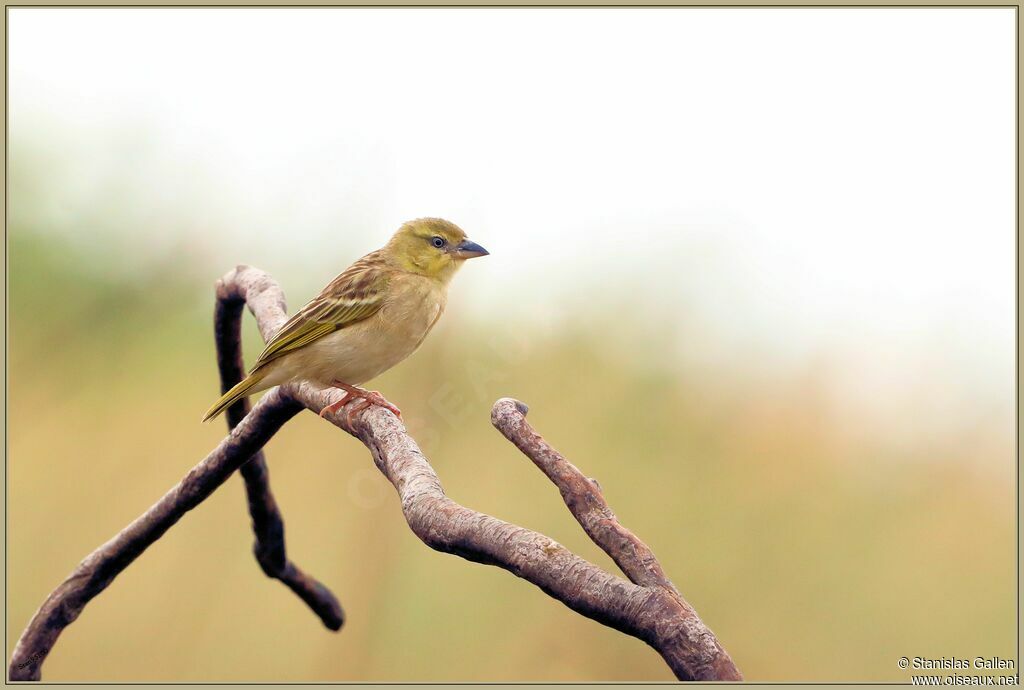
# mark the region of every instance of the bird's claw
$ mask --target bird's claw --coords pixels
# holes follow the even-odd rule
[[[384,407],[401,419],[401,411],[382,396],[379,391],[368,391],[336,380],[333,385],[346,391],[345,395],[339,400],[324,407],[319,414],[324,417],[335,412],[354,400],[359,400],[357,404],[347,411],[347,418],[350,427],[354,424],[353,415],[364,410],[373,405]]]
[[[319,416],[325,419],[327,415],[332,414],[343,407],[355,397],[352,393],[346,391],[346,394],[339,400],[326,406],[320,411]]]
[[[397,416],[401,420],[401,410],[385,399],[379,391],[364,391],[363,394],[354,396],[360,398],[360,402],[348,412],[349,416],[365,409],[373,405],[379,406],[389,410]]]

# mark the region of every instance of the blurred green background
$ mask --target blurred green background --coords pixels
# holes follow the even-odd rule
[[[151,505],[223,437],[224,424],[198,422],[218,391],[212,336],[213,281],[236,263],[252,263],[279,278],[293,311],[353,259],[379,246],[402,219],[446,215],[492,251],[455,278],[447,315],[416,355],[372,384],[401,408],[411,430],[455,501],[550,536],[613,572],[614,566],[581,532],[550,483],[488,424],[497,397],[514,396],[529,403],[531,423],[589,476],[597,477],[620,520],[650,545],[673,580],[751,680],[907,681],[898,657],[1012,657],[1015,643],[1012,225],[978,220],[968,241],[950,204],[976,211],[998,205],[965,196],[983,165],[941,169],[954,193],[857,187],[856,203],[829,217],[776,216],[756,200],[755,186],[784,208],[804,209],[806,187],[782,175],[753,175],[750,187],[690,188],[631,160],[634,149],[610,141],[609,185],[583,175],[594,161],[557,147],[574,145],[569,126],[538,154],[494,156],[490,168],[458,130],[482,121],[489,146],[530,116],[488,103],[486,90],[472,95],[489,116],[466,123],[441,108],[406,126],[388,119],[381,133],[337,123],[338,131],[319,128],[353,110],[270,96],[246,60],[262,60],[284,17],[268,10],[233,39],[238,53],[217,52],[224,34],[192,17],[178,27],[204,26],[179,71],[155,60],[169,15],[118,14],[133,30],[118,32],[110,14],[14,14],[8,265],[9,266],[8,653],[42,599],[91,551]],[[43,669],[46,681],[671,680],[665,663],[644,644],[577,615],[506,572],[430,551],[407,529],[395,495],[363,445],[304,412],[273,439],[266,450],[292,559],[339,595],[347,626],[332,634],[283,586],[264,577],[253,557],[243,487],[237,476],[177,525],[92,602],[61,638]],[[814,33],[788,23],[800,13],[765,14],[777,31],[751,21],[748,38],[776,36],[752,79],[789,78],[770,64],[792,39],[848,36],[829,14]],[[712,184],[721,172],[701,164],[700,143],[746,136],[668,119],[681,172]],[[925,31],[893,30],[874,45],[882,78],[901,69],[905,38]],[[1006,142],[980,140],[1000,128],[938,122],[945,139],[970,131],[970,155],[992,150],[1013,159]],[[935,216],[876,218],[854,234],[840,215],[877,212],[882,197]],[[317,82],[312,39],[292,45],[304,65],[270,77],[270,88],[288,89],[289,78]],[[579,101],[601,130],[602,108],[587,109],[588,89],[635,88],[631,71],[572,91],[563,107]],[[799,169],[828,178],[795,135],[776,138]],[[418,30],[437,15],[372,14],[388,31]],[[448,74],[408,41],[395,41],[417,57],[409,79]],[[355,84],[356,114],[367,122],[385,110]],[[936,92],[957,93],[978,71],[944,73]],[[730,36],[662,14],[669,32]],[[535,82],[495,76],[509,102]],[[710,120],[733,110],[688,91]],[[247,313],[244,344],[249,362],[261,348]],[[875,123],[913,143],[916,130],[892,120]],[[884,144],[887,170],[914,153]],[[259,132],[239,148],[216,148],[240,131]],[[506,23],[522,15],[473,15],[473,21]],[[745,62],[726,80],[744,93]],[[427,148],[413,151],[387,143],[400,136]],[[489,176],[505,172],[524,186],[501,186]],[[464,39],[484,51],[486,27]],[[953,45],[937,33],[935,60]],[[1012,221],[1012,191],[997,198]],[[559,31],[536,40],[560,50]],[[613,24],[638,15],[597,13]]]
[[[809,370],[767,387],[659,361],[662,345],[647,334],[642,366],[603,344],[602,328],[572,327],[555,334],[513,332],[460,319],[456,309],[413,359],[382,378],[377,386],[397,402],[455,501],[545,533],[598,564],[615,567],[581,534],[552,486],[488,425],[489,405],[504,394],[528,401],[535,426],[586,472],[598,478],[619,518],[653,547],[669,574],[722,640],[749,679],[902,679],[895,663],[898,654],[1011,656],[1014,643],[1012,437],[982,430],[953,444],[932,445],[926,437],[903,449],[876,442],[853,420],[835,415],[821,393],[821,374]],[[234,478],[131,566],[64,634],[44,670],[47,680],[470,680],[669,679],[668,669],[647,646],[580,617],[509,574],[427,550],[406,528],[394,493],[360,444],[307,413],[282,430],[267,448],[274,490],[285,516],[290,555],[337,592],[349,617],[341,634],[330,634],[284,587],[263,577],[250,553],[251,537],[240,479]],[[142,280],[127,279],[102,260],[83,261],[21,224],[10,233],[9,644],[48,592],[89,552],[143,511],[219,441],[224,428],[197,424],[201,412],[218,391],[211,336],[212,276],[170,260]],[[1002,457],[1003,471],[978,471],[976,464]],[[248,356],[260,347],[248,325]]]

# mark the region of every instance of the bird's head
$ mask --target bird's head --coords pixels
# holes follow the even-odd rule
[[[487,251],[479,245],[467,239],[464,231],[454,224],[438,218],[423,218],[404,223],[384,249],[404,270],[426,276],[446,283],[466,259],[488,255]]]

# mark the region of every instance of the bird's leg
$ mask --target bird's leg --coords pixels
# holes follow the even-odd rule
[[[319,416],[323,418],[327,415],[335,412],[349,402],[357,397],[348,390],[345,395],[339,400],[326,406],[320,411]]]
[[[360,402],[348,413],[350,423],[353,414],[373,405],[377,405],[385,408],[391,411],[399,418],[401,418],[401,410],[385,399],[379,391],[370,391],[335,380],[332,384],[346,391],[346,398],[353,399],[360,398]]]
[[[360,403],[348,412],[349,423],[352,424],[352,415],[372,405],[378,405],[392,411],[397,417],[401,418],[401,410],[390,403],[377,391],[370,391],[336,380],[331,385],[346,391],[342,399],[325,407],[320,413],[321,417],[334,412],[355,399],[359,399]]]

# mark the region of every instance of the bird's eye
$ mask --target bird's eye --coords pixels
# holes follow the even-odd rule
[[[445,240],[441,237],[436,236],[431,239],[432,245],[437,248],[441,248],[446,244]]]

